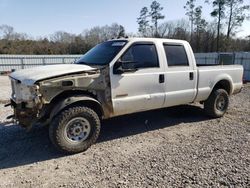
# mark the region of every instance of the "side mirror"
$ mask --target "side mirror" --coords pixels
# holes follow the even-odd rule
[[[122,69],[127,70],[135,70],[136,71],[137,70],[136,63],[137,62],[131,61],[125,61],[121,62]]]
[[[130,61],[122,61],[120,60],[116,62],[114,68],[114,74],[121,74],[127,72],[134,72],[138,70],[136,67],[136,62]]]

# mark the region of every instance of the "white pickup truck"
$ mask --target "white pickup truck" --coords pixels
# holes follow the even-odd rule
[[[199,102],[204,105],[204,109],[209,116],[217,118],[223,116],[228,107],[230,95],[240,92],[242,87],[243,67],[239,65],[213,66],[202,66],[196,65],[194,54],[188,42],[180,40],[145,38],[131,38],[129,39],[119,39],[107,41],[96,46],[84,55],[76,62],[72,64],[67,64],[43,66],[14,72],[10,76],[12,87],[11,105],[14,110],[13,118],[23,127],[30,128],[34,125],[39,124],[49,125],[49,132],[52,143],[60,150],[67,153],[74,153],[81,152],[89,148],[98,138],[101,126],[101,120],[121,115],[178,105]]]

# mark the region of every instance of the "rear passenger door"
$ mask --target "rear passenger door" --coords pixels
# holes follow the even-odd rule
[[[186,50],[188,50],[188,47],[182,44],[178,44],[164,43],[163,45],[166,56],[166,64],[167,64],[165,76],[166,77],[165,88],[166,94],[166,98],[164,106],[172,106],[182,104],[186,104],[191,102],[194,100],[196,93],[196,86],[197,74],[194,70],[194,65],[190,62],[191,58],[187,56]]]

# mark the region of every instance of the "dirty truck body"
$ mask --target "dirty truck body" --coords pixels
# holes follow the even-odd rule
[[[179,40],[140,38],[132,38],[130,39],[120,39],[108,41],[98,45],[85,54],[76,62],[72,64],[51,65],[16,71],[10,75],[12,89],[11,104],[14,110],[14,119],[23,127],[30,128],[34,125],[39,124],[48,125],[51,140],[57,148],[66,153],[75,153],[83,151],[90,147],[97,140],[100,130],[101,120],[121,115],[184,104],[198,102],[202,103],[207,114],[213,117],[222,117],[227,110],[230,95],[240,92],[242,85],[243,68],[239,65],[213,66],[200,66],[196,64],[193,52],[188,42]]]

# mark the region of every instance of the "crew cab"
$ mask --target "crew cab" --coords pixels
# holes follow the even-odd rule
[[[127,38],[110,40],[97,45],[85,54],[77,61],[71,64],[50,65],[32,68],[13,72],[10,76],[12,88],[11,105],[14,110],[13,118],[22,126],[28,129],[37,124],[48,125],[50,138],[53,144],[60,150],[66,153],[75,153],[84,151],[90,147],[98,138],[101,126],[101,120],[117,116],[161,108],[197,102],[204,104],[204,110],[210,117],[217,118],[224,116],[229,104],[229,96],[240,92],[242,87],[243,67],[239,65],[209,65],[203,66],[197,65],[192,49],[188,42],[181,40],[146,38]]]

